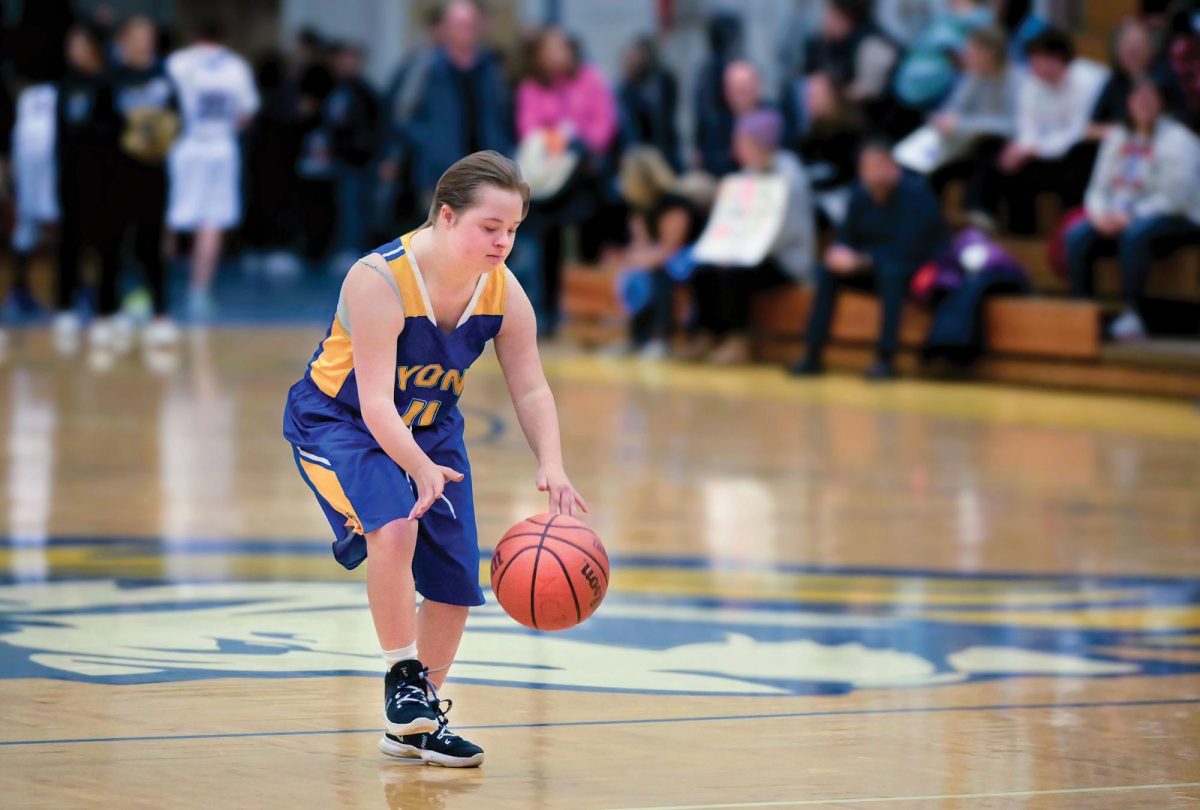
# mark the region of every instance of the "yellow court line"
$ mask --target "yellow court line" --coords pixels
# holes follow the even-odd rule
[[[1069,627],[1083,629],[1134,630],[1187,630],[1200,629],[1200,606],[1139,606],[1124,608],[1089,608],[1056,612],[1020,611],[973,612],[969,611],[929,611],[921,613],[921,618],[959,623],[1047,628]]]

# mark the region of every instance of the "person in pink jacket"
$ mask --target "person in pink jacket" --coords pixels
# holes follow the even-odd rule
[[[613,94],[606,80],[595,66],[582,63],[574,43],[560,30],[549,28],[541,32],[534,40],[529,74],[519,83],[516,101],[516,118],[518,137],[522,140],[540,129],[560,130],[570,139],[581,141],[592,154],[605,155],[617,132],[616,108]]]
[[[531,42],[529,69],[517,88],[515,116],[518,139],[544,138],[548,151],[570,150],[578,156],[574,169],[556,190],[536,191],[526,226],[527,235],[517,252],[535,254],[537,259],[520,261],[539,277],[523,279],[538,312],[539,332],[548,336],[556,330],[559,312],[563,227],[583,225],[585,249],[593,233],[588,226],[597,220],[604,208],[604,185],[617,132],[617,111],[613,91],[599,70],[581,60],[577,45],[561,30],[546,27]]]

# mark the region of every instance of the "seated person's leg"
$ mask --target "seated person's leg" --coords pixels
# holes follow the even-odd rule
[[[894,361],[898,346],[902,312],[910,281],[915,269],[903,265],[885,264],[877,269],[876,282],[882,309],[881,327],[877,345],[877,360],[867,375],[873,378],[883,378],[895,376]]]
[[[823,353],[829,337],[838,294],[841,286],[871,287],[871,273],[834,273],[822,264],[818,264],[814,276],[814,296],[805,338],[807,354],[790,369],[793,374],[802,375],[819,374],[823,369]]]
[[[1118,340],[1135,340],[1145,337],[1146,331],[1138,310],[1149,271],[1156,257],[1165,256],[1171,251],[1200,237],[1200,228],[1185,218],[1178,216],[1163,216],[1138,219],[1129,225],[1118,240],[1118,251],[1122,282],[1122,295],[1126,309],[1111,326],[1111,336]]]
[[[1089,221],[1081,220],[1072,226],[1065,235],[1065,245],[1068,273],[1072,295],[1078,298],[1089,298],[1093,295],[1094,285],[1094,268],[1096,260],[1102,255],[1112,252],[1116,243],[1101,236]]]
[[[1018,235],[1034,235],[1037,230],[1036,208],[1038,195],[1046,188],[1048,175],[1054,174],[1053,164],[1049,161],[1031,160],[1014,174],[1001,176],[1008,213],[1008,226],[1010,231]]]

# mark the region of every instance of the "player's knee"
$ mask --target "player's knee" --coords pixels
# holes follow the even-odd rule
[[[402,519],[391,522],[378,529],[367,534],[368,556],[375,560],[386,559],[411,560],[417,537],[417,524],[413,521]]]

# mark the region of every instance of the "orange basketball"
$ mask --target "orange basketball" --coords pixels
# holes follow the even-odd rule
[[[539,514],[522,521],[511,528],[496,546],[491,563],[491,582],[497,601],[512,618],[526,627],[550,631],[570,628],[587,619],[602,602],[608,587],[609,563],[606,551],[599,537],[579,520],[565,515]]]

